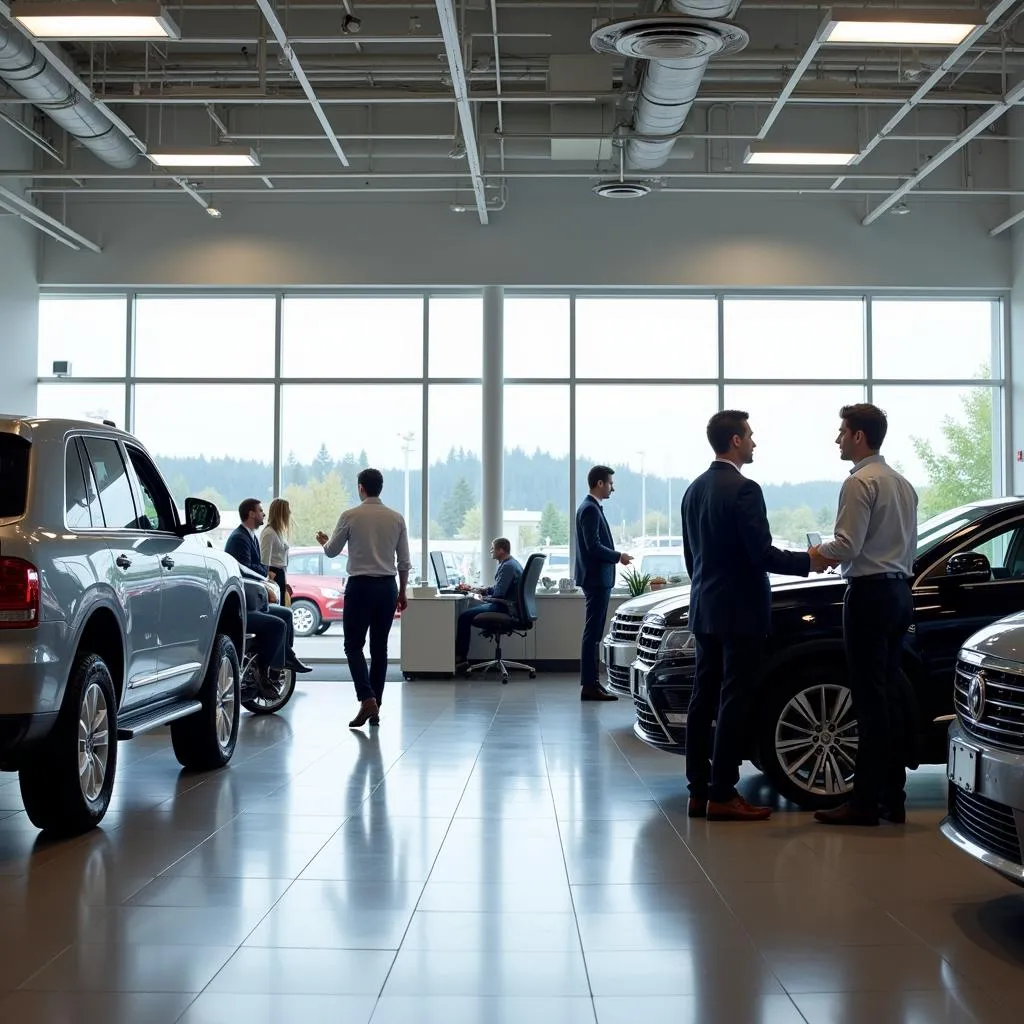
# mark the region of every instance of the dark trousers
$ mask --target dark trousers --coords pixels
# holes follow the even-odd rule
[[[287,630],[283,619],[264,611],[246,611],[246,628],[255,635],[254,644],[258,658],[266,668],[284,668],[287,648],[286,643]]]
[[[359,701],[374,699],[381,703],[388,661],[388,637],[393,623],[398,597],[398,587],[394,577],[350,576],[346,584],[343,621],[344,647],[348,665]],[[368,631],[370,639],[370,662],[368,667],[363,651]]]
[[[611,587],[583,587],[585,601],[585,621],[581,644],[581,661],[580,674],[581,686],[585,688],[599,687],[599,648],[603,637],[610,600]]]
[[[285,596],[285,588],[287,584],[287,574],[285,568],[276,567],[270,567],[271,579],[279,586],[281,593],[281,600],[283,604]]]
[[[725,638],[705,633],[695,633],[696,655],[694,686],[688,710],[686,738],[686,772],[691,796],[699,800],[709,799],[716,802],[728,802],[735,795],[746,732],[750,697],[760,681],[764,638],[756,634]]]
[[[477,616],[486,612],[508,612],[508,606],[503,602],[480,602],[460,613],[457,624],[455,651],[457,661],[463,661],[467,658],[471,639],[471,631],[473,622]]]
[[[913,603],[909,582],[897,580],[866,580],[848,584],[845,594],[843,614],[844,642],[849,680],[858,727],[858,743],[855,765],[853,801],[858,807],[874,810],[880,802],[890,806],[902,806],[905,799],[907,745],[917,725],[912,713],[913,695],[907,692],[909,685],[901,670],[902,642],[913,618]]]
[[[294,645],[294,634],[293,617],[291,609],[279,604],[271,604],[266,608],[267,613],[277,618],[284,624],[285,630],[285,647],[287,655],[294,656],[293,643]]]

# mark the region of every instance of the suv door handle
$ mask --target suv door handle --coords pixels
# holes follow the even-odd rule
[[[117,557],[115,561],[116,565],[123,569],[128,569],[132,563],[130,558],[123,554]]]
[[[161,560],[161,564],[164,568],[168,569],[172,569],[175,564],[174,560],[168,555],[165,555]]]

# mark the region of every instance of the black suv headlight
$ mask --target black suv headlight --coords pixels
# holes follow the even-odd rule
[[[692,633],[686,628],[669,628],[663,636],[658,651],[658,658],[683,658],[695,656],[695,639]]]

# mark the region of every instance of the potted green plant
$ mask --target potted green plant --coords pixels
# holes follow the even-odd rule
[[[647,589],[650,583],[651,578],[649,574],[641,574],[636,568],[631,568],[620,575],[631,597],[636,597],[642,595]]]

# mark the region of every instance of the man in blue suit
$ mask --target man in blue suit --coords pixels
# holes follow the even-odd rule
[[[265,579],[268,577],[268,567],[261,562],[260,548],[255,531],[264,523],[264,512],[260,500],[253,498],[247,498],[241,502],[238,510],[241,522],[229,536],[225,544],[225,551],[232,556],[243,566]],[[265,612],[282,620],[286,630],[286,644],[285,667],[297,673],[304,673],[312,671],[311,667],[304,664],[296,656],[293,649],[294,635],[291,609],[278,604],[269,604]]]
[[[583,589],[586,603],[586,616],[581,645],[581,701],[613,701],[619,698],[600,685],[598,667],[599,645],[602,639],[617,565],[628,565],[632,560],[631,556],[614,550],[611,530],[601,504],[614,492],[613,469],[599,464],[588,472],[589,494],[578,507],[575,519],[576,541],[575,564],[575,583]]]
[[[691,582],[689,623],[696,645],[694,688],[688,710],[686,768],[690,794],[688,815],[716,820],[764,820],[770,816],[770,808],[750,806],[736,791],[749,696],[760,680],[764,642],[770,626],[771,597],[768,573],[806,577],[812,569],[810,553],[783,551],[773,546],[761,487],[742,475],[741,467],[753,462],[754,442],[746,411],[721,411],[710,418],[706,435],[716,455],[711,467],[693,481],[684,495],[681,508],[685,563]]]

